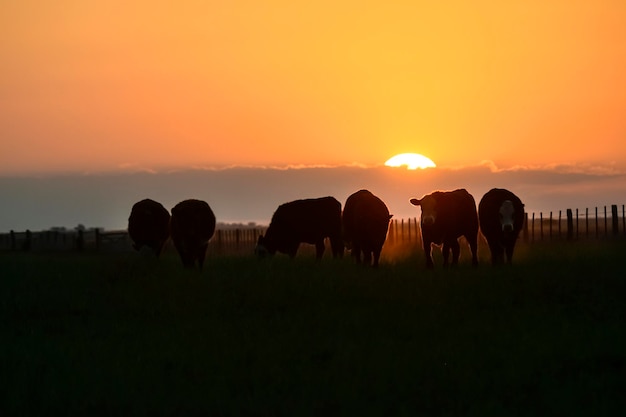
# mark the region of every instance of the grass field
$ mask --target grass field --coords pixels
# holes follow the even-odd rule
[[[626,264],[626,242],[536,244],[519,247],[517,265],[492,269],[484,255],[478,270],[462,262],[458,269],[426,271],[420,252],[404,258],[388,255],[378,271],[355,266],[348,259],[315,261],[307,255],[291,261],[283,257],[260,261],[251,257],[210,257],[203,272],[183,271],[177,258],[169,254],[159,261],[141,258],[137,253],[97,254],[0,253],[0,414],[4,416],[42,415],[311,416],[414,416],[619,415],[626,411]]]

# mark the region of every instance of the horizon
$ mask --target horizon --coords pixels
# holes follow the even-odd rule
[[[626,203],[626,174],[609,167],[576,166],[500,169],[491,163],[462,168],[434,168],[411,170],[381,166],[373,167],[306,167],[279,169],[271,168],[235,167],[219,169],[193,169],[156,172],[107,173],[0,176],[0,204],[3,214],[0,218],[0,232],[31,230],[47,230],[54,227],[75,228],[79,223],[88,228],[102,227],[106,230],[125,230],[132,204],[144,198],[152,198],[169,209],[186,198],[199,198],[208,202],[216,214],[217,222],[227,224],[253,222],[261,226],[267,226],[274,211],[280,204],[298,199],[334,196],[343,204],[350,194],[361,189],[368,189],[383,199],[396,219],[419,218],[420,211],[407,201],[412,197],[420,197],[433,191],[466,188],[474,197],[477,205],[485,192],[492,188],[508,188],[523,200],[527,213],[557,214],[559,210],[592,208]]]

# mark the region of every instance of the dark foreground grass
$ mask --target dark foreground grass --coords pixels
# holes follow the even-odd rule
[[[425,271],[419,257],[383,264],[377,272],[356,266],[348,260],[315,262],[309,259],[259,261],[253,258],[211,258],[203,273],[183,271],[173,256],[158,261],[142,259],[136,254],[86,255],[0,254],[0,416],[35,415],[213,415],[217,416],[448,415],[505,416],[526,415],[620,415],[626,410],[624,391],[626,384],[626,268],[623,262],[626,243],[615,243],[536,245],[520,249],[517,266],[496,268],[483,264],[477,270],[463,264],[456,270]]]

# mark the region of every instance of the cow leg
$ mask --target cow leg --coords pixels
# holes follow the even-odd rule
[[[361,262],[361,248],[359,244],[353,243],[352,249],[351,252],[352,256],[354,257],[357,264],[360,264]]]
[[[450,249],[450,245],[448,242],[444,242],[442,248],[443,264],[444,268],[448,266],[448,261]]]
[[[379,260],[381,251],[380,249],[377,249],[373,251],[373,268],[378,268],[379,264]]]
[[[450,244],[452,251],[452,260],[451,265],[455,267],[458,263],[459,258],[460,254],[460,246],[458,240],[454,239],[456,240],[451,241]]]
[[[371,250],[367,249],[363,251],[364,255],[364,264],[367,266],[371,266],[372,262],[372,254]]]
[[[344,243],[342,238],[340,237],[336,237],[334,238],[330,238],[330,242],[333,255],[334,258],[338,257],[342,258],[343,257],[344,249]]]
[[[472,256],[472,265],[474,266],[478,266],[478,262],[477,249],[478,246],[477,241],[477,235],[471,239],[467,239],[470,247],[470,249]]]
[[[316,259],[320,260],[322,258],[325,248],[324,241],[323,239],[318,241],[317,241],[315,245],[316,249]]]
[[[287,252],[288,256],[292,259],[296,257],[297,251],[299,247],[299,243],[298,242],[294,242],[290,244],[289,243]]]
[[[190,254],[185,252],[180,254],[181,259],[183,264],[183,267],[187,269],[193,269],[195,265],[194,257]]]
[[[425,255],[426,261],[426,267],[429,269],[433,269],[434,265],[431,254],[432,246],[431,248],[432,244],[431,242],[424,242],[423,247]]]
[[[163,248],[164,242],[159,242],[153,247],[154,251],[157,258],[160,258],[161,253]]]
[[[198,254],[197,255],[198,262],[199,266],[199,269],[202,270],[208,247],[208,243],[206,243],[200,245]]]
[[[491,253],[492,265],[498,265],[502,263],[503,263],[504,253],[503,246],[499,243],[501,242],[490,242],[489,245]]]
[[[515,244],[515,242],[508,242],[506,245],[505,249],[506,253],[506,260],[507,264],[511,265],[512,264],[512,260]]]

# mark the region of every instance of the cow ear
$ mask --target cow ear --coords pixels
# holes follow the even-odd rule
[[[413,199],[410,199],[410,203],[416,206],[419,206],[421,204],[421,200],[415,198],[411,198]]]
[[[393,216],[393,214],[391,214],[389,215],[389,219],[390,221]]]

